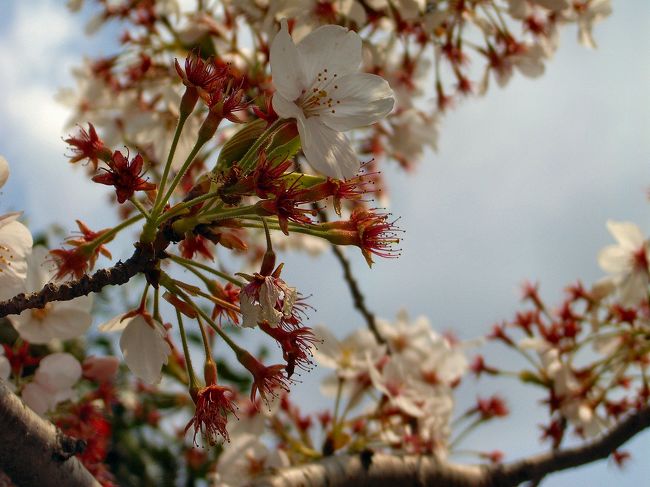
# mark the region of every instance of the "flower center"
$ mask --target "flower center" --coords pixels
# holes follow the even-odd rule
[[[14,256],[10,248],[0,244],[0,274],[6,270],[7,270],[11,267]]]
[[[31,317],[38,321],[44,321],[51,310],[52,306],[52,303],[46,303],[44,307],[42,308],[31,309]]]
[[[336,113],[336,106],[340,104],[340,100],[336,100],[330,96],[330,93],[334,94],[338,88],[337,80],[338,74],[329,74],[327,68],[324,69],[318,73],[316,79],[309,90],[303,90],[302,94],[297,103],[302,109],[305,116],[308,118],[312,116],[318,116],[326,111],[330,111],[332,113]]]
[[[646,251],[646,247],[644,244],[641,248],[636,251],[633,255],[633,260],[635,268],[640,271],[647,271],[649,266],[648,259]]]

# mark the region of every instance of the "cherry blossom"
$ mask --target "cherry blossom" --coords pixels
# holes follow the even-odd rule
[[[572,14],[568,17],[577,21],[579,31],[578,32],[579,42],[585,46],[591,48],[596,48],[596,43],[593,37],[592,30],[594,25],[612,14],[611,0],[592,0],[590,1],[575,1]]]
[[[168,363],[168,358],[171,353],[171,349],[165,338],[165,332],[162,324],[155,320],[147,312],[136,310],[131,312],[118,316],[101,325],[98,330],[105,332],[122,331],[120,345],[126,364],[135,375],[146,383],[153,384],[160,382],[162,375],[162,366]]]
[[[388,397],[391,404],[395,406],[408,415],[415,417],[420,417],[425,414],[421,407],[429,392],[417,382],[413,373],[413,362],[394,357],[391,357],[383,366],[381,370],[373,363],[369,363],[369,371],[373,386]]]
[[[280,449],[270,449],[255,435],[245,434],[235,440],[225,448],[218,461],[215,483],[210,484],[214,487],[234,487],[248,484],[252,478],[271,468],[280,468],[289,466],[289,460],[286,454]]]
[[[54,353],[42,359],[32,381],[23,388],[21,396],[24,402],[33,410],[40,415],[52,410],[61,402],[71,399],[76,395],[72,388],[81,377],[82,373],[82,368],[78,361],[71,355],[67,353]]]
[[[340,26],[328,25],[320,27],[308,35],[296,45],[289,34],[286,20],[283,20],[281,29],[271,45],[270,61],[273,78],[277,91],[273,97],[273,107],[280,117],[296,119],[304,153],[310,165],[317,171],[328,176],[341,179],[354,176],[360,168],[360,163],[348,138],[341,132],[370,125],[387,115],[392,110],[394,102],[393,91],[385,80],[376,75],[357,72],[362,60],[361,52],[362,40],[357,34]]]
[[[623,305],[635,305],[648,297],[648,287],[650,280],[650,245],[636,224],[628,222],[618,222],[609,220],[606,227],[618,243],[605,247],[598,256],[598,261],[601,268],[610,274],[616,286],[620,300]]]
[[[258,323],[265,322],[274,327],[278,326],[283,318],[290,317],[295,303],[298,297],[296,289],[288,286],[281,278],[272,276],[263,276],[256,274],[255,279],[242,289],[239,295],[242,316],[243,320],[242,326],[252,328],[256,327]]]
[[[16,212],[0,215],[0,300],[6,300],[25,290],[23,285],[27,275],[27,263],[26,258],[30,254],[33,242],[31,234],[27,228],[16,219],[22,214]],[[9,167],[5,158],[0,155],[0,189],[4,186],[9,177]]]
[[[9,168],[8,163],[4,157],[0,156],[0,188],[2,188],[8,179],[9,175]]]
[[[9,320],[23,339],[35,344],[44,344],[54,339],[67,340],[83,335],[91,325],[92,321],[91,311],[92,305],[92,296],[83,296],[70,301],[58,301],[48,302],[44,307],[26,310],[17,316],[10,316]],[[26,290],[30,292],[37,291],[54,279],[56,270],[49,260],[48,250],[40,246],[34,248],[32,253],[28,259],[28,267],[25,285]]]

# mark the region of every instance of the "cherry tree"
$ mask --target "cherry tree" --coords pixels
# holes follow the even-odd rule
[[[393,321],[383,320],[370,309],[353,268],[400,257],[405,228],[388,209],[386,166],[414,170],[426,150],[437,147],[438,127],[454,105],[508,83],[515,73],[538,78],[558,47],[558,31],[576,23],[580,43],[595,48],[594,25],[611,14],[610,0],[420,1],[416,0],[214,1],[97,0],[85,6],[95,13],[86,30],[91,34],[110,22],[120,24],[120,48],[111,56],[86,60],[74,72],[76,84],[59,97],[71,112],[70,134],[65,139],[72,169],[83,171],[97,188],[108,188],[119,224],[98,230],[77,219],[78,231],[58,243],[47,237],[33,238],[18,212],[0,216],[0,342],[0,423],[3,427],[0,463],[8,485],[144,485],[183,482],[187,485],[394,485],[402,481],[426,485],[537,485],[549,474],[610,457],[621,467],[631,455],[623,444],[650,425],[648,323],[649,243],[633,222],[607,221],[613,242],[596,257],[606,276],[595,284],[571,283],[559,305],[546,303],[535,284],[525,284],[523,308],[476,339],[463,341],[402,309]],[[472,461],[462,461],[471,433],[490,421],[503,421],[511,409],[506,397],[478,395],[471,405],[458,401],[457,389],[474,378],[513,380],[542,393],[547,416],[536,418],[545,447],[537,455],[506,461],[499,450],[471,452]],[[277,251],[333,252],[363,326],[337,337],[327,326],[307,326],[312,309],[308,293],[288,282]],[[290,390],[316,366],[332,370],[321,385],[325,408],[305,413]],[[486,360],[480,348],[491,341],[521,359],[518,371]],[[132,253],[117,261],[117,237],[133,241]],[[8,182],[11,163],[0,157],[0,185]],[[70,11],[80,10],[84,1],[69,1]],[[310,292],[321,293],[316,276]]]

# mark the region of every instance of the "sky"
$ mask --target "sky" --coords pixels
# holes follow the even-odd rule
[[[412,175],[388,168],[384,174],[391,183],[391,212],[401,217],[400,225],[406,232],[400,259],[379,261],[369,270],[359,252],[347,251],[371,309],[388,320],[403,307],[414,317],[425,314],[439,331],[450,330],[465,340],[487,333],[493,323],[510,318],[519,307],[519,287],[524,280],[540,282],[543,297],[557,303],[565,286],[579,278],[588,284],[603,276],[595,260],[599,250],[612,242],[604,223],[609,219],[634,221],[649,233],[647,190],[650,185],[650,61],[650,8],[645,0],[614,1],[614,14],[594,29],[599,49],[590,51],[577,44],[575,27],[564,29],[559,50],[541,78],[532,80],[516,75],[504,90],[493,86],[486,97],[462,102],[442,120],[438,153],[428,153]],[[53,97],[60,88],[72,85],[70,70],[85,55],[110,55],[112,46],[105,37],[85,38],[82,17],[69,15],[60,0],[0,1],[0,153],[8,159],[12,174],[0,197],[0,212],[23,210],[31,230],[42,229],[54,221],[71,231],[77,217],[100,229],[115,219],[104,195],[66,162],[63,127],[69,114]],[[339,337],[364,324],[355,312],[335,260],[328,253],[317,259],[287,254],[283,277],[310,297],[316,311],[308,324],[327,324]],[[471,377],[459,392],[458,404],[468,406],[480,392],[498,392],[508,398],[513,416],[477,432],[467,440],[470,447],[505,450],[508,458],[540,450],[537,426],[529,421],[537,411],[535,391],[501,381],[484,381],[477,390]],[[644,433],[626,446],[635,455],[623,473],[606,462],[551,476],[543,485],[562,487],[577,484],[635,486],[650,477],[650,465],[643,453],[650,450],[650,433]],[[307,410],[321,409],[330,403],[318,394],[318,381],[328,371],[316,369],[295,388],[296,399]],[[490,347],[486,354],[513,368],[520,364],[500,348]]]

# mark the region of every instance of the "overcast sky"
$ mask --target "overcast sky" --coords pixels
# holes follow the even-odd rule
[[[575,28],[565,29],[559,51],[540,80],[517,77],[502,91],[494,87],[485,98],[466,101],[449,114],[442,122],[438,154],[429,153],[414,175],[386,170],[392,193],[391,212],[401,216],[400,225],[407,231],[400,260],[380,261],[369,271],[358,252],[348,251],[370,306],[380,316],[391,319],[402,306],[414,317],[423,313],[441,330],[452,330],[464,340],[486,333],[494,322],[511,317],[518,308],[519,286],[525,279],[541,282],[543,296],[556,303],[564,286],[580,277],[588,284],[602,276],[595,260],[599,250],[612,241],[604,225],[608,218],[635,221],[648,233],[646,190],[650,184],[648,165],[650,158],[650,36],[650,10],[646,0],[615,2],[613,16],[594,29],[599,48],[594,52],[577,45]],[[115,217],[105,204],[104,191],[98,193],[81,171],[72,171],[65,159],[62,127],[68,114],[53,98],[58,88],[71,85],[69,70],[85,54],[111,54],[110,43],[84,38],[81,18],[70,16],[59,1],[33,0],[0,3],[0,153],[8,159],[13,174],[0,199],[0,212],[22,209],[33,231],[56,221],[71,230],[76,217],[100,228]],[[306,257],[286,257],[285,278],[310,298],[317,310],[309,324],[325,323],[341,336],[364,323],[355,313],[335,261],[327,254],[316,261]],[[467,446],[506,450],[509,458],[539,449],[537,424],[529,424],[535,398],[529,389],[488,381],[480,387],[483,392],[497,391],[507,396],[514,416],[474,435]],[[545,485],[637,486],[650,477],[650,436],[647,432],[628,445],[635,455],[623,474],[606,462],[546,479]],[[324,372],[313,371],[296,390],[305,409],[323,408],[327,403],[317,395],[317,382]],[[459,397],[459,404],[469,404],[477,393],[470,378]],[[501,349],[492,349],[491,354],[516,365]]]

